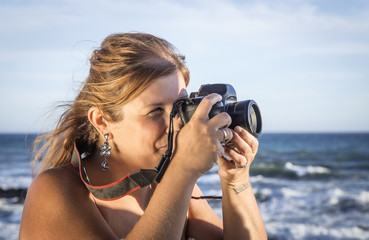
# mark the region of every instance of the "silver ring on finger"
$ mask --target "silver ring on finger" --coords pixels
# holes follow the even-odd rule
[[[235,163],[236,168],[246,168],[248,163],[248,160],[245,158],[246,161],[244,165],[237,165],[239,164]]]
[[[218,129],[221,130],[223,134],[223,140],[221,141],[220,142],[223,147],[226,143],[226,140],[228,136],[228,135],[227,131],[223,128]]]
[[[224,135],[223,140],[224,141],[227,139],[228,135],[227,131],[223,128],[219,129],[223,132],[223,137]]]

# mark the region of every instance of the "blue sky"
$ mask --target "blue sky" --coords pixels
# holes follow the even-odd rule
[[[112,33],[137,31],[150,33],[165,38],[177,47],[186,57],[187,64],[191,72],[189,91],[196,91],[202,83],[230,83],[235,87],[239,100],[254,99],[262,110],[264,132],[302,132],[369,131],[369,1],[320,0],[312,1],[293,0],[289,1],[237,1],[209,0],[189,1],[151,0],[136,1],[116,0],[43,0],[6,0],[0,2],[0,101],[1,117],[0,132],[37,132],[50,129],[59,113],[49,111],[61,101],[72,100],[88,72],[88,58],[93,49],[99,45],[103,38]]]

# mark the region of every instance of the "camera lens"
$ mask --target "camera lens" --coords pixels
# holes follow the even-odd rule
[[[244,100],[246,101],[235,102],[228,104],[224,105],[220,102],[214,105],[209,113],[209,118],[211,118],[218,114],[222,112],[227,112],[232,119],[232,123],[229,127],[233,129],[237,126],[241,126],[254,136],[257,137],[256,138],[260,136],[262,129],[262,120],[260,111],[258,106],[255,101],[251,100]],[[177,103],[180,117],[184,124],[187,124],[190,119],[196,110],[197,107],[200,103],[203,97],[196,97],[198,98],[184,99],[180,99]]]
[[[247,100],[245,101],[237,102],[227,105],[226,106],[226,112],[230,115],[232,119],[232,123],[230,126],[232,129],[237,126],[240,126],[244,128],[254,136],[259,137],[261,133],[262,127],[262,120],[260,111],[258,106],[255,101],[251,100]]]
[[[257,125],[256,114],[253,106],[252,105],[250,112],[250,127],[253,133],[254,132],[255,132],[257,128]]]

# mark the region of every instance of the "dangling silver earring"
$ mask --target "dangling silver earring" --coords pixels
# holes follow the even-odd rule
[[[108,138],[109,134],[107,133],[108,134],[104,134],[105,141],[103,145],[101,146],[101,150],[100,155],[104,157],[104,159],[101,164],[102,171],[103,170],[108,170],[109,168],[108,162],[107,161],[107,157],[111,155],[111,151],[110,153],[111,147],[109,145]]]

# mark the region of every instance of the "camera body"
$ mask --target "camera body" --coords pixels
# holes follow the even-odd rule
[[[212,93],[216,93],[222,96],[222,101],[214,105],[209,113],[209,119],[222,112],[227,112],[231,116],[232,122],[229,127],[232,129],[237,126],[241,126],[256,137],[260,136],[262,129],[262,121],[260,109],[254,100],[248,100],[237,102],[236,90],[229,84],[206,84],[201,86],[198,92],[192,92],[189,98],[179,98],[175,103],[179,115],[184,124],[187,124],[190,119],[203,98]]]

